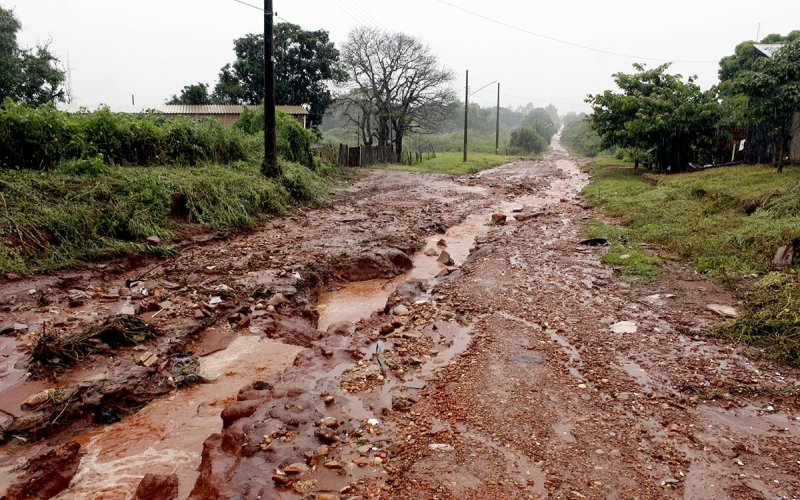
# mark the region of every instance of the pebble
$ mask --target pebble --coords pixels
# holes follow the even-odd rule
[[[431,257],[437,256],[438,255],[438,251],[436,249],[432,248],[429,248],[424,251],[424,255]]]
[[[394,315],[404,317],[402,316],[406,316],[410,315],[410,310],[409,312],[408,308],[403,305],[397,305],[393,310]]]

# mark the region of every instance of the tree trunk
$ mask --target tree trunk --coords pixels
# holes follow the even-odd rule
[[[396,149],[395,150],[395,155],[398,162],[401,157],[402,153],[403,131],[395,129],[396,138],[395,145]]]
[[[784,149],[786,142],[786,134],[781,134],[780,146],[779,151],[779,155],[777,161],[777,172],[782,174],[783,167],[783,163]]]

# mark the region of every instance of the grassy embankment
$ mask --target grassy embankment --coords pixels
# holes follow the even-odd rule
[[[661,250],[660,258],[691,261],[699,272],[710,275],[721,281],[739,285],[744,277],[758,276],[754,285],[740,289],[746,310],[740,318],[724,322],[713,334],[754,346],[752,354],[800,363],[800,264],[790,269],[776,269],[772,261],[777,247],[793,244],[800,235],[800,168],[788,168],[781,175],[768,166],[742,166],[714,169],[696,173],[656,177],[659,183],[655,186],[642,182],[642,171],[634,172],[631,165],[614,165],[612,160],[606,159],[591,165],[592,182],[582,193],[597,209],[619,220],[622,229],[593,221],[587,225],[587,237],[607,237],[613,242],[603,261],[623,267],[623,274],[648,275],[658,274],[660,259],[644,252],[641,243],[657,245]]]
[[[176,252],[168,243],[185,223],[196,223],[213,230],[253,227],[257,222],[273,214],[285,213],[295,203],[318,203],[327,188],[327,177],[335,171],[311,156],[312,135],[287,116],[278,114],[278,149],[282,159],[283,176],[268,180],[258,172],[263,154],[262,135],[246,128],[255,128],[253,112],[244,117],[250,120],[230,131],[214,120],[168,119],[155,115],[120,115],[101,110],[90,113],[68,114],[47,107],[31,108],[6,101],[0,110],[0,274],[15,273],[49,272],[81,262],[117,256],[144,253],[171,255]],[[164,242],[160,245],[147,244],[147,237],[157,236]]]
[[[435,158],[425,158],[422,162],[411,165],[392,164],[386,165],[376,165],[374,168],[415,172],[454,174],[462,175],[476,173],[482,170],[494,167],[520,159],[518,156],[508,156],[485,153],[469,153],[467,163],[463,162],[463,152],[437,152]]]

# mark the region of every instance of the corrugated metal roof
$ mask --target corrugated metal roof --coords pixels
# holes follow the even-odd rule
[[[776,43],[778,44],[754,44],[754,47],[758,50],[763,54],[771,58],[779,49],[783,47],[784,44]]]
[[[276,110],[277,109],[291,115],[307,115],[310,113],[306,109],[301,106],[295,105],[280,105],[276,106]]]
[[[167,104],[158,107],[157,110],[169,115],[204,115],[227,114],[241,114],[243,105],[199,105]]]

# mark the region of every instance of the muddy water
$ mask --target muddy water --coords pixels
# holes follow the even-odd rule
[[[69,488],[55,498],[64,500],[81,499],[98,499],[111,500],[131,498],[142,476],[147,473],[166,474],[178,474],[180,481],[180,498],[187,498],[196,479],[204,439],[222,429],[222,422],[219,416],[226,405],[234,400],[240,388],[253,380],[284,369],[302,349],[255,336],[243,336],[235,339],[228,348],[201,359],[202,369],[206,375],[219,377],[212,383],[198,385],[154,402],[119,423],[100,427],[76,438],[85,449],[80,468]]]
[[[488,209],[468,217],[460,224],[451,228],[443,235],[429,238],[426,247],[413,258],[414,268],[409,272],[390,280],[375,280],[351,283],[339,290],[321,295],[317,308],[320,312],[319,329],[326,330],[329,325],[342,321],[357,322],[360,318],[368,317],[377,309],[383,309],[387,299],[395,289],[398,284],[411,279],[429,279],[435,277],[445,266],[437,261],[437,256],[426,256],[423,251],[431,247],[439,252],[443,250],[447,251],[456,265],[460,265],[468,256],[477,236],[488,231],[486,224],[494,210]],[[439,246],[438,242],[443,239],[446,243],[446,247]]]

